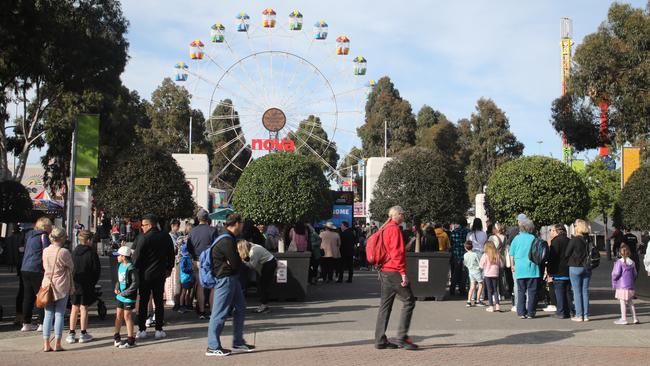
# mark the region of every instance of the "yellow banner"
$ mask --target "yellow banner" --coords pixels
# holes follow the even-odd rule
[[[75,178],[75,186],[89,186],[91,183],[91,179],[89,178]]]
[[[636,147],[624,147],[622,153],[622,187],[626,184],[629,178],[640,166],[640,148]]]

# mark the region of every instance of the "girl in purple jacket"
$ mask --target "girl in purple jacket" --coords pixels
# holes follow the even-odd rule
[[[639,320],[638,320],[633,302],[634,294],[635,294],[634,287],[635,280],[637,276],[637,272],[634,261],[629,258],[631,253],[630,249],[627,245],[623,244],[620,249],[621,258],[615,263],[612,273],[612,287],[616,290],[615,294],[615,298],[620,300],[621,314],[621,318],[613,322],[618,325],[627,325],[628,323],[626,315],[626,306],[629,306],[633,317],[633,324],[639,324]]]

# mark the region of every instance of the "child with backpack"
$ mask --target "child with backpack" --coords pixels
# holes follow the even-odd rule
[[[194,286],[194,264],[186,244],[183,244],[180,249],[181,258],[179,262],[180,276],[180,287],[181,287],[179,312],[184,313],[192,310],[192,306],[191,291]]]
[[[119,267],[118,268],[118,281],[115,287],[115,291],[117,303],[114,340],[114,346],[123,349],[135,347],[135,339],[133,313],[135,308],[138,288],[136,269],[132,267],[131,259],[133,251],[126,246],[122,246],[117,251]],[[122,341],[120,334],[121,327],[123,322],[126,322],[128,341]]]
[[[478,297],[483,291],[483,281],[484,281],[482,269],[481,269],[479,256],[477,252],[473,251],[473,245],[471,240],[467,240],[464,245],[466,252],[464,255],[463,260],[464,265],[468,270],[469,274],[470,288],[468,292],[468,296],[466,306],[471,307],[475,305],[480,306],[485,306]],[[478,286],[478,290],[474,296],[474,294]],[[475,298],[476,302],[473,302]]]
[[[631,254],[630,246],[622,243],[619,253],[621,257],[615,264],[612,273],[612,286],[615,290],[615,298],[620,301],[621,313],[621,318],[615,321],[614,324],[621,325],[627,325],[626,306],[629,306],[633,317],[633,324],[639,324],[639,320],[638,320],[633,302],[634,294],[635,294],[634,285],[637,276],[636,263],[630,258]]]
[[[487,287],[488,295],[488,303],[489,307],[485,310],[491,312],[500,312],[499,295],[498,291],[499,273],[503,265],[499,254],[495,245],[492,241],[487,241],[484,247],[484,253],[481,258],[479,263],[480,267],[483,271],[484,281]]]

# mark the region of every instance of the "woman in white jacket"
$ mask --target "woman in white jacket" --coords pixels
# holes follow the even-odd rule
[[[273,280],[277,266],[277,261],[273,254],[261,245],[254,244],[244,240],[240,240],[237,244],[238,252],[243,262],[250,268],[256,271],[257,279],[258,291],[260,295],[260,306],[254,311],[258,314],[269,310],[267,305],[269,294],[270,286]]]

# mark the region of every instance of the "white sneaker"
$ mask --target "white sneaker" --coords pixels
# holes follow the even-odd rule
[[[512,312],[516,312],[517,311],[516,306],[512,306],[510,311]]]
[[[556,312],[557,310],[556,306],[552,305],[550,305],[546,306],[543,310],[545,312]]]
[[[150,316],[152,317],[147,318],[146,323],[145,322],[146,327],[151,327],[154,323],[155,325],[153,316]]]
[[[138,331],[136,334],[135,338],[138,339],[145,339],[147,338],[147,334],[146,331]]]
[[[92,341],[93,339],[92,335],[91,335],[88,333],[82,333],[79,338],[79,343],[84,343]]]
[[[36,325],[32,324],[23,324],[23,325],[20,331],[23,332],[25,332],[36,331],[38,327]]]
[[[75,343],[76,341],[75,337],[75,333],[68,333],[67,337],[66,338],[66,343],[71,344]]]
[[[494,312],[494,307],[490,306],[486,308],[486,311],[489,312]]]
[[[155,335],[155,339],[157,340],[162,339],[166,337],[166,333],[164,331],[160,330],[161,331],[156,330]]]
[[[42,324],[38,324],[36,331],[39,332],[43,332],[43,326]]]

